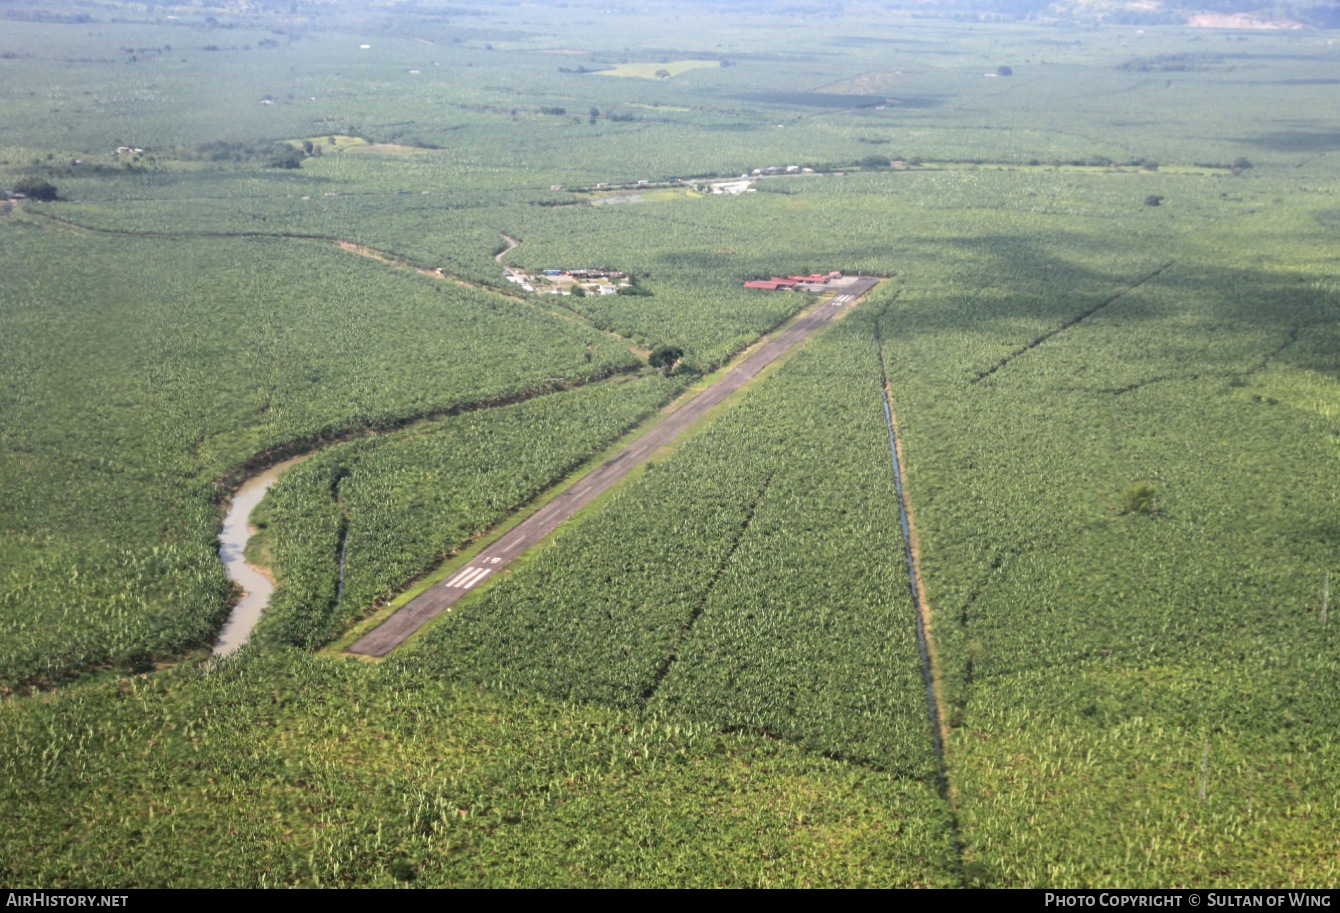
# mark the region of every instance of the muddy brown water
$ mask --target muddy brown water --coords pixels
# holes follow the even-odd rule
[[[215,656],[227,656],[245,644],[270,601],[275,586],[268,577],[245,560],[245,548],[253,533],[249,517],[274,482],[288,469],[306,459],[306,455],[282,462],[246,480],[231,499],[219,539],[220,545],[219,554],[229,578],[241,587],[244,595],[234,608],[222,629],[213,650]]]

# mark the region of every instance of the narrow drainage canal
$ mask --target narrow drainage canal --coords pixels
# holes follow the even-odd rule
[[[904,472],[901,464],[899,440],[891,399],[891,388],[887,373],[886,360],[880,323],[884,314],[883,310],[875,319],[875,332],[880,372],[880,380],[899,515],[909,586],[917,621],[917,638],[934,749],[938,762],[941,791],[948,795],[948,783],[944,760],[944,733],[938,700],[927,626],[929,610],[920,591],[917,557],[914,549],[908,501],[904,486]]]
[[[876,328],[880,365],[880,376],[902,537],[910,591],[917,620],[917,638],[936,763],[939,792],[949,811],[949,832],[959,878],[964,879],[965,850],[951,792],[944,752],[944,740],[927,628],[927,608],[920,591],[916,554],[913,548],[909,508],[903,482],[904,478],[897,429],[891,402],[891,389],[887,376],[883,346],[876,322]]]
[[[219,554],[229,578],[242,588],[244,595],[234,608],[223,628],[213,649],[214,656],[225,656],[237,650],[247,642],[264,609],[268,607],[274,587],[270,579],[245,560],[245,548],[252,534],[250,516],[274,482],[289,468],[306,459],[305,455],[280,463],[246,480],[231,499],[219,539],[220,545]]]
[[[926,692],[928,712],[936,756],[943,761],[943,743],[939,707],[936,699],[930,654],[917,572],[916,561],[911,542],[911,532],[898,445],[889,396],[885,380],[884,404],[893,468],[893,474],[899,509],[899,516],[911,597],[916,610],[917,628],[917,638]]]

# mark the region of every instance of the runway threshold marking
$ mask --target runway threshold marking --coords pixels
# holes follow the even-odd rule
[[[472,566],[467,566],[446,582],[446,586],[450,588],[470,589],[491,572],[493,568],[483,568]]]

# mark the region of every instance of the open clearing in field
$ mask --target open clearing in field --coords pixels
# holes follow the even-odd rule
[[[651,79],[670,78],[694,69],[720,67],[720,60],[681,60],[658,63],[629,63],[619,64],[607,70],[601,70],[598,75]],[[668,76],[659,76],[664,72]]]
[[[888,91],[908,78],[902,70],[896,71],[876,71],[862,74],[833,82],[815,89],[814,91],[841,95],[867,95]]]
[[[660,187],[644,190],[626,191],[622,190],[593,193],[587,196],[592,205],[605,205],[623,203],[652,202],[662,202],[702,198],[704,194],[684,185],[684,187]]]
[[[320,148],[324,154],[349,152],[367,154],[396,156],[401,155],[416,155],[434,151],[423,147],[391,143],[373,142],[361,137],[342,134],[333,134],[285,141],[300,148],[306,142],[312,143],[314,148]]]

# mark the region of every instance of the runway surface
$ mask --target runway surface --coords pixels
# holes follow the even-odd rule
[[[720,380],[683,404],[609,460],[590,471],[487,548],[454,575],[425,591],[352,645],[348,652],[371,656],[386,655],[477,586],[489,579],[649,458],[657,449],[674,441],[713,408],[758,375],[766,367],[814,333],[877,285],[879,278],[861,278],[846,284],[836,296],[822,303],[728,371]]]

